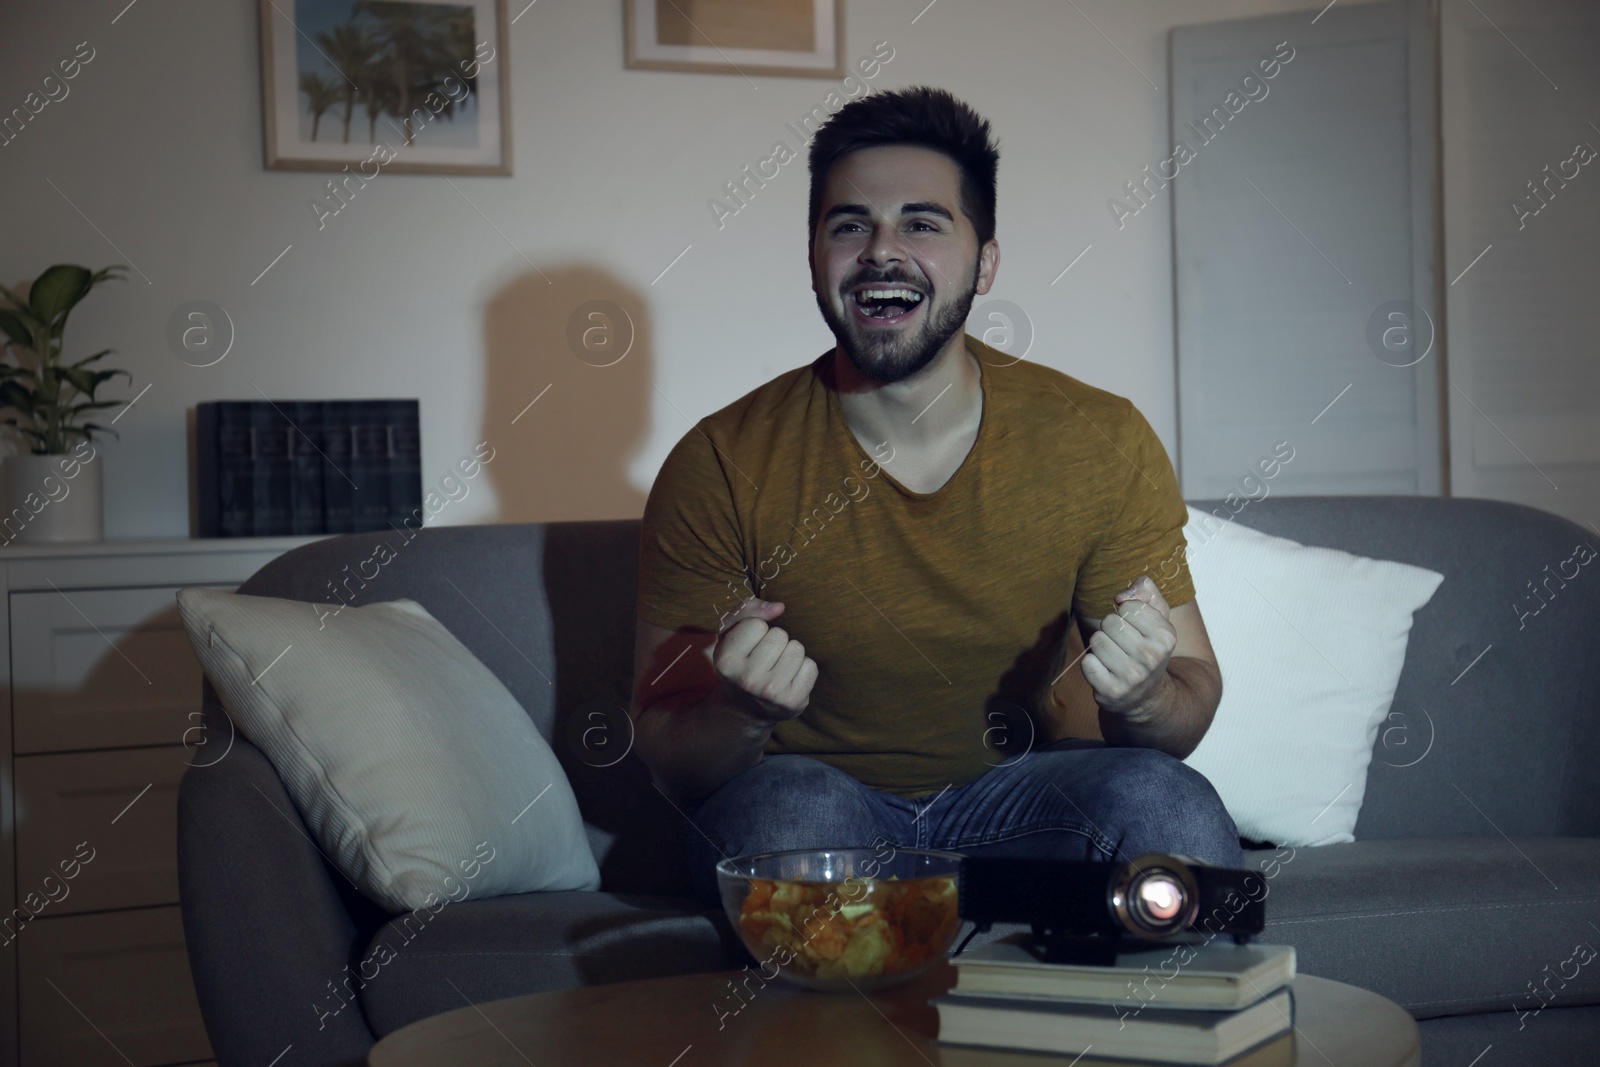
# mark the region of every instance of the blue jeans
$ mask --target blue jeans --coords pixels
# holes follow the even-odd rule
[[[725,783],[694,810],[686,840],[695,892],[708,907],[720,907],[713,867],[720,859],[762,852],[809,848],[870,847],[885,840],[896,847],[947,850],[970,856],[1128,861],[1151,851],[1185,855],[1219,866],[1244,866],[1237,828],[1208,779],[1170,754],[1144,747],[1112,747],[1099,740],[1071,739],[1052,743],[991,769],[968,783],[912,799],[873,790],[846,773],[808,756],[768,754],[759,764]]]

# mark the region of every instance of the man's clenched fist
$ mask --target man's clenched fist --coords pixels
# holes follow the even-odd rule
[[[1122,714],[1139,708],[1166,678],[1166,668],[1177,643],[1176,631],[1170,620],[1170,608],[1151,578],[1141,575],[1131,586],[1116,595],[1116,613],[1103,619],[1099,628],[1092,634],[1081,667],[1101,709]]]
[[[774,723],[799,716],[808,705],[810,693],[818,675],[818,664],[806,655],[803,645],[780,628],[769,626],[768,621],[780,615],[785,605],[749,597],[728,618],[713,650],[713,664],[725,688],[740,698],[754,715]]]

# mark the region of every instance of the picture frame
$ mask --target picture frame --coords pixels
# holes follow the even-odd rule
[[[843,30],[843,0],[624,0],[625,60],[626,69],[736,74],[746,76],[756,74],[841,79],[845,74]]]
[[[265,167],[275,170],[338,171],[358,166],[369,178],[380,171],[394,173],[511,176],[512,170],[507,0],[258,0],[261,59]]]

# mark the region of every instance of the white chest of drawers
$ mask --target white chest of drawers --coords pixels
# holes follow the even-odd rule
[[[118,1067],[208,1063],[211,1054],[195,1001],[179,914],[175,824],[178,781],[204,737],[198,729],[202,677],[177,614],[174,592],[188,585],[234,588],[270,559],[312,538],[105,542],[75,546],[0,546],[0,666],[7,683],[0,687],[0,1067]]]

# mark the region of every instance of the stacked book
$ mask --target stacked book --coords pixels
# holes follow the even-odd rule
[[[196,458],[199,537],[268,536],[358,532],[422,525],[421,459],[418,403],[417,399],[337,401],[218,401],[196,405]]]
[[[1253,1067],[1294,1062],[1294,1041],[1285,1035],[1293,1027],[1295,955],[1292,945],[1235,944],[1231,941],[1127,943],[1113,965],[1045,963],[1025,933],[965,951],[951,959],[959,976],[950,994],[935,998],[941,1042],[1073,1055],[1176,1064],[1232,1064]]]

